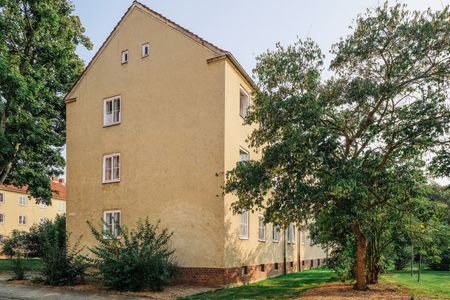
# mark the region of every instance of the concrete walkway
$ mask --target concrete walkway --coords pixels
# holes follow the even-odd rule
[[[109,300],[114,299],[149,299],[147,298],[141,298],[121,296],[115,296],[113,295],[109,296],[98,294],[86,293],[75,291],[69,290],[65,291],[61,289],[55,289],[42,287],[28,286],[23,286],[1,282],[0,285],[0,299],[44,299],[77,300],[86,299],[101,300],[105,299]]]

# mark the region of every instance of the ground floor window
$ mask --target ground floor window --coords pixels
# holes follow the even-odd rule
[[[104,229],[105,233],[109,234],[111,236],[105,235],[105,237],[114,237],[116,238],[119,237],[120,233],[121,219],[121,211],[117,210],[113,210],[115,211],[105,211],[104,214],[104,220],[103,218],[104,224]]]

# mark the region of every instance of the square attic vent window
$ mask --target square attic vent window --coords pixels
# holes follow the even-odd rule
[[[142,45],[142,58],[149,56],[149,54],[150,48],[149,43],[146,43]]]

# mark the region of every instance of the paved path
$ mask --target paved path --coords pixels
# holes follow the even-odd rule
[[[125,299],[129,300],[140,299],[149,299],[147,298],[141,298],[121,296],[115,296],[113,295],[109,296],[98,294],[86,293],[75,291],[69,290],[65,291],[61,289],[56,290],[56,289],[42,287],[28,286],[23,286],[12,284],[5,283],[1,282],[0,285],[0,299],[49,299],[74,300],[89,299],[98,300],[109,299],[107,300],[116,299]]]

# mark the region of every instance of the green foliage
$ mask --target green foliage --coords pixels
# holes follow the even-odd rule
[[[164,229],[159,233],[159,222],[155,225],[151,225],[148,219],[138,221],[136,229],[129,231],[126,227],[122,227],[120,231],[120,238],[113,237],[110,232],[99,232],[89,223],[93,235],[100,244],[90,250],[97,256],[92,263],[99,268],[99,272],[102,277],[104,285],[117,290],[129,290],[136,291],[148,288],[155,291],[160,291],[168,284],[175,275],[178,267],[174,261],[174,251],[170,247],[170,240],[173,234]]]
[[[14,275],[15,273],[14,279],[19,280],[24,280],[25,278],[25,268],[23,264],[23,259],[19,252],[13,262],[13,269]]]
[[[52,231],[56,229],[54,227],[59,228],[65,224],[65,217],[57,216],[54,221],[47,220],[41,223],[32,225],[28,231],[23,231],[13,230],[10,236],[5,239],[2,246],[2,254],[6,255],[11,257],[16,255],[15,251],[14,249],[18,248],[23,249],[23,255],[28,258],[32,258],[41,257],[44,255],[44,245],[45,237]]]
[[[326,245],[332,243],[344,245],[351,235],[358,237],[359,253],[364,252],[364,246],[369,245],[374,259],[369,264],[372,271],[380,270],[383,250],[388,247],[390,234],[398,220],[403,219],[405,212],[414,211],[410,203],[423,196],[424,171],[427,167],[425,157],[430,154],[440,155],[450,144],[447,137],[450,130],[450,108],[446,102],[449,97],[450,77],[450,31],[448,25],[450,14],[448,7],[440,11],[410,12],[401,4],[389,7],[387,3],[357,17],[352,34],[333,46],[331,67],[332,79],[321,81],[322,54],[317,45],[310,40],[285,47],[278,45],[275,51],[268,51],[258,57],[254,73],[258,80],[258,87],[247,123],[257,125],[249,139],[252,147],[260,148],[262,159],[241,164],[227,173],[226,192],[237,194],[240,200],[232,204],[235,212],[256,207],[265,208],[266,220],[276,223],[297,222],[314,219],[317,227],[315,241]],[[430,246],[438,231],[423,223],[430,236],[420,235]],[[358,288],[363,288],[361,270],[365,263],[363,254],[358,260]]]
[[[68,235],[66,232],[66,218],[59,216],[55,219],[54,226],[48,227],[43,237],[43,257],[42,255],[43,266],[41,270],[41,274],[45,283],[51,285],[73,285],[83,281],[87,269],[89,265],[85,257],[79,254],[84,249],[78,249],[78,242],[72,249],[67,245]]]
[[[65,106],[63,98],[83,70],[83,63],[76,53],[77,46],[82,45],[90,49],[92,44],[84,34],[84,30],[78,17],[72,14],[74,9],[69,0],[1,0],[0,5],[0,176],[0,184],[12,184],[16,186],[26,186],[30,194],[38,200],[49,204],[51,197],[50,176],[62,174],[64,165],[64,160],[60,153],[65,143]]]

